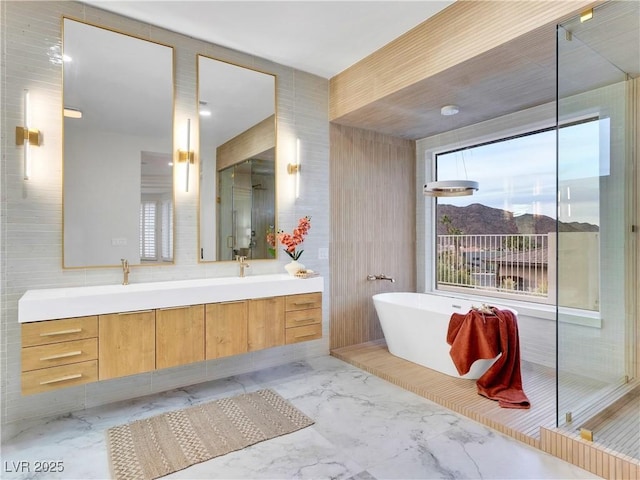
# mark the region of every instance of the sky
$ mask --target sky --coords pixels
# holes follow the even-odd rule
[[[556,219],[556,131],[551,130],[472,148],[462,151],[438,155],[437,166],[437,180],[473,180],[479,182],[479,190],[473,196],[440,198],[438,203],[460,206],[465,206],[476,203],[513,212],[515,216],[526,214],[542,214]],[[560,130],[558,172],[559,178],[560,220],[566,222],[583,222],[599,225],[599,176],[609,174],[608,142],[608,118],[565,127]]]

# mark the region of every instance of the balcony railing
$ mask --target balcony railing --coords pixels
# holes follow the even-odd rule
[[[555,241],[549,242],[549,234],[519,234],[515,235],[437,235],[437,279],[438,287],[459,287],[480,290],[509,296],[513,295],[537,297],[543,302],[550,297],[550,284],[555,282]],[[552,266],[548,265],[552,258]]]

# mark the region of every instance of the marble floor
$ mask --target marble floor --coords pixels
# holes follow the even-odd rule
[[[187,406],[262,388],[271,388],[316,421],[313,426],[193,466],[165,477],[179,479],[329,479],[576,479],[599,478],[581,469],[521,443],[341,361],[327,356],[188,387],[133,400],[115,403],[25,425],[21,432],[2,446],[2,479],[58,478],[63,479],[93,479],[110,478],[104,433],[109,427]],[[58,473],[37,473],[33,471],[38,461],[55,461],[65,469]]]

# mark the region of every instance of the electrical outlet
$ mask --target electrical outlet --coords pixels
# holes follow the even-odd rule
[[[322,247],[318,249],[318,259],[322,260],[324,259],[328,259],[329,257],[329,249],[326,247]]]
[[[127,238],[123,237],[119,237],[117,238],[112,238],[112,246],[126,246],[127,244]]]

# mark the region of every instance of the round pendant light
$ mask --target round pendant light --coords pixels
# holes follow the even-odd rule
[[[423,192],[424,196],[441,197],[446,197],[469,196],[479,189],[479,185],[477,181],[463,180],[446,180],[444,181],[437,181],[429,182],[424,185]],[[457,114],[460,110],[458,106],[454,105],[446,105],[441,108],[441,116],[451,116]],[[464,165],[464,155],[462,159]]]
[[[430,182],[424,185],[423,192],[424,196],[443,197],[466,196],[471,195],[480,188],[478,182],[466,180],[448,180],[446,181],[438,181]]]

